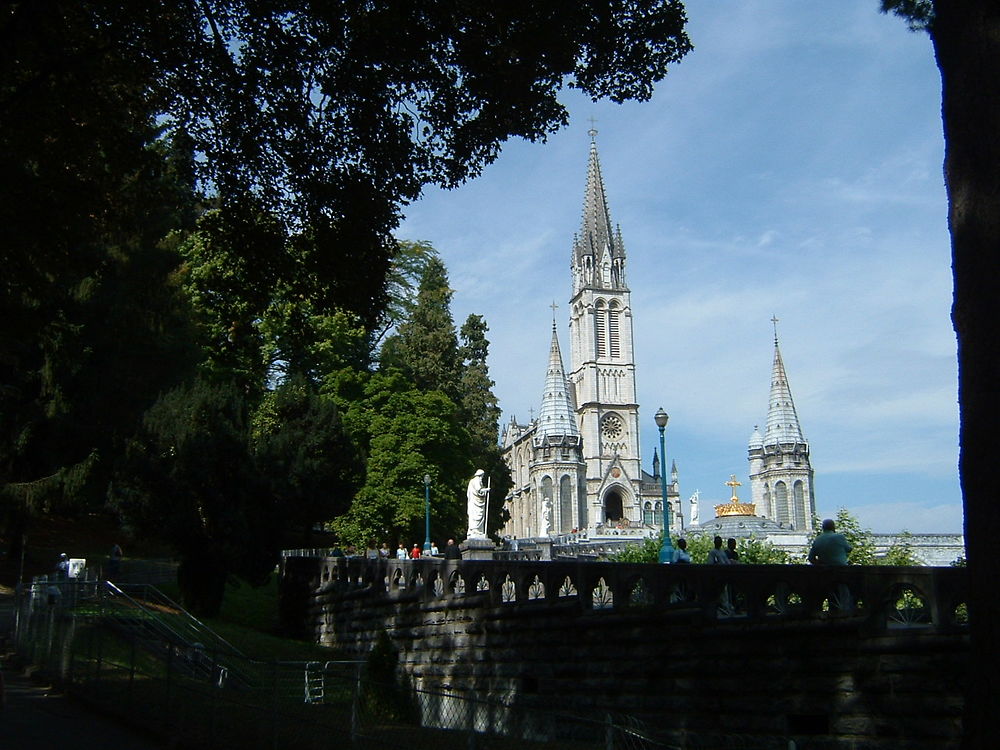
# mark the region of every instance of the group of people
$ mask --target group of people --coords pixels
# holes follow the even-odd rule
[[[822,523],[822,530],[811,545],[808,557],[810,563],[816,565],[848,565],[848,556],[852,548],[844,535],[836,532],[835,522],[831,519],[825,519]],[[707,564],[739,564],[740,560],[735,538],[728,538],[726,549],[723,549],[723,539],[719,536],[714,536],[714,548],[708,553]],[[681,537],[674,549],[672,558],[669,562],[676,564],[692,563],[691,557],[687,550],[687,541]]]
[[[714,536],[714,547],[710,552],[706,562],[710,564],[736,564],[740,562],[736,539],[730,537],[724,550],[722,546],[724,540],[719,536]],[[673,564],[688,564],[692,562],[690,554],[687,550],[687,540],[681,537],[677,542],[677,546],[674,548],[672,558],[669,562]]]

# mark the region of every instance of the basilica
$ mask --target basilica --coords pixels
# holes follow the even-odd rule
[[[649,473],[641,465],[639,406],[636,395],[632,308],[627,278],[627,257],[620,227],[613,226],[596,143],[592,129],[581,226],[572,243],[568,372],[563,357],[554,319],[542,401],[536,417],[524,425],[513,419],[503,427],[502,446],[513,482],[505,503],[509,517],[500,534],[507,537],[540,538],[583,532],[591,538],[613,536],[640,537],[660,533],[664,518],[662,499],[666,494],[671,531],[684,530],[676,463],[671,466],[668,478],[654,447]],[[751,495],[758,514],[776,528],[803,531],[811,529],[816,511],[808,442],[803,438],[775,335],[774,365],[765,434],[755,428],[749,447]],[[699,524],[695,514],[690,523]]]
[[[502,429],[501,445],[513,484],[504,502],[508,518],[498,534],[508,538],[563,541],[578,552],[588,545],[598,550],[659,534],[664,522],[662,499],[666,495],[668,528],[675,535],[719,535],[726,538],[756,537],[799,557],[807,550],[817,520],[811,452],[798,418],[778,340],[776,317],[770,392],[763,432],[755,426],[748,444],[749,499],[743,503],[736,493],[742,483],[731,476],[732,498],[701,510],[698,491],[689,498],[690,519],[683,518],[676,463],[667,471],[654,447],[649,472],[642,467],[640,444],[640,408],[636,397],[633,316],[627,277],[627,257],[620,227],[613,225],[598,157],[596,131],[592,129],[581,225],[572,242],[568,371],[553,318],[548,362],[538,416],[523,425],[512,418]],[[965,552],[962,534],[874,534],[876,553],[883,554],[892,544],[906,543],[924,564],[947,565]]]

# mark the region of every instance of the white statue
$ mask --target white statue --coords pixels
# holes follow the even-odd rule
[[[700,491],[696,490],[690,497],[689,501],[691,508],[690,515],[691,513],[691,525],[699,525],[699,507]]]
[[[486,538],[486,519],[488,502],[489,486],[483,486],[484,470],[478,469],[473,478],[469,481],[467,489],[467,500],[468,522],[467,538]]]
[[[549,499],[545,498],[542,504],[542,520],[541,524],[540,537],[549,537],[549,534],[551,526],[551,503]]]

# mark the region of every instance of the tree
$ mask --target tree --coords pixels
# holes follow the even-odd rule
[[[332,400],[320,395],[313,384],[301,377],[286,382],[267,394],[253,416],[251,443],[262,476],[266,478],[282,519],[282,525],[302,527],[307,539],[313,526],[347,511],[361,478],[359,460],[353,445],[343,430],[338,409]]]
[[[439,390],[457,403],[461,397],[461,361],[459,356],[457,335],[450,308],[453,292],[449,286],[447,270],[440,258],[433,257],[428,262],[420,279],[416,302],[410,317],[399,325],[397,333],[386,340],[381,351],[380,364],[383,369],[397,368],[420,389],[426,391]]]
[[[963,746],[967,748],[992,748],[994,718],[1000,710],[1000,660],[995,645],[1000,639],[1000,603],[994,593],[994,582],[1000,578],[1000,560],[994,551],[1000,532],[1000,508],[995,500],[995,462],[993,448],[996,426],[1000,418],[1000,348],[996,344],[995,321],[1000,318],[1000,302],[993,282],[1000,274],[1000,140],[1000,77],[988,72],[1000,68],[1000,6],[993,0],[883,0],[882,8],[906,17],[912,28],[928,31],[942,79],[942,114],[945,142],[945,181],[948,194],[954,292],[952,315],[958,341],[960,428],[959,470],[964,504],[965,537],[970,581],[969,612],[971,663],[977,665],[976,688],[968,690],[965,709]]]
[[[366,460],[365,478],[348,511],[333,521],[333,527],[346,541],[360,545],[372,539],[408,542],[424,538],[424,475],[431,476],[431,521],[433,534],[445,538],[465,528],[465,479],[471,475],[467,434],[462,425],[456,405],[441,391],[420,391],[398,371],[370,374],[343,372],[323,389],[345,408],[344,425]]]
[[[145,416],[143,428],[129,446],[126,465],[109,501],[128,526],[171,543],[181,555],[178,579],[184,604],[197,615],[210,616],[218,612],[228,575],[239,574],[254,585],[263,581],[276,564],[282,517],[252,455],[245,393],[239,385],[201,381],[175,389],[161,397]]]
[[[491,479],[491,497],[498,500],[506,496],[512,485],[509,469],[504,461],[498,441],[499,422],[501,411],[492,389],[495,384],[489,376],[488,361],[489,342],[486,337],[488,326],[482,316],[473,314],[468,316],[460,331],[461,344],[458,355],[462,358],[462,371],[459,385],[460,391],[460,406],[464,422],[471,441],[472,463],[478,468],[482,468]],[[494,530],[503,526],[506,512],[502,502],[494,501],[488,510],[487,530]]]

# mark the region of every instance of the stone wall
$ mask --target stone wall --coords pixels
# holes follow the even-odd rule
[[[805,566],[665,566],[586,562],[470,561],[423,560],[400,562],[288,557],[284,562],[281,596],[283,624],[291,632],[360,656],[368,653],[380,632],[387,632],[399,654],[401,668],[417,688],[503,701],[512,706],[559,708],[589,715],[615,712],[638,717],[666,733],[678,746],[706,746],[698,738],[734,734],[770,745],[795,740],[800,748],[958,748],[963,687],[968,677],[966,628],[962,621],[966,588],[964,568],[859,568],[821,569]]]

